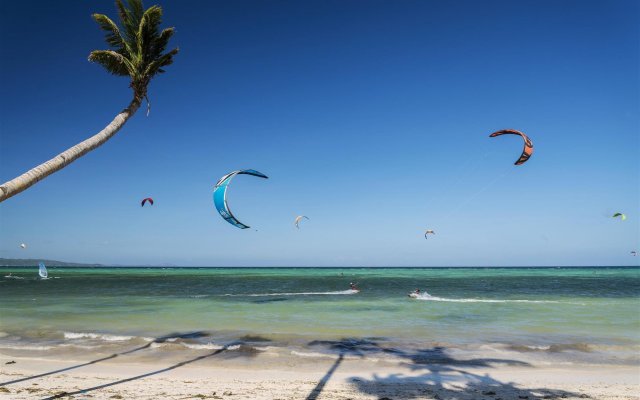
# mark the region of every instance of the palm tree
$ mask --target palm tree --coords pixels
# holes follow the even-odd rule
[[[148,102],[147,93],[148,86],[153,76],[164,72],[163,67],[170,65],[179,48],[164,53],[168,43],[174,32],[174,27],[159,31],[162,14],[162,8],[155,5],[145,10],[141,0],[127,0],[127,6],[120,0],[115,0],[119,16],[121,28],[105,15],[96,14],[92,16],[106,34],[105,38],[111,50],[95,50],[90,53],[88,60],[102,65],[109,73],[119,76],[129,76],[133,94],[133,98],[127,107],[123,110],[102,130],[93,136],[72,147],[48,161],[9,181],[0,186],[0,202],[18,194],[49,175],[63,168],[90,151],[103,144],[117,133],[131,116],[135,114],[144,99]]]

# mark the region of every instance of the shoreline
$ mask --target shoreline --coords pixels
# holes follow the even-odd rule
[[[628,400],[637,399],[640,391],[640,366],[604,365],[535,365],[516,360],[484,359],[430,359],[427,353],[383,361],[345,351],[318,359],[308,360],[278,360],[260,354],[226,357],[225,348],[213,351],[203,351],[177,360],[156,360],[152,362],[142,362],[107,356],[92,359],[90,353],[76,360],[41,357],[10,357],[0,353],[0,399],[44,399],[49,398],[80,399],[266,399],[395,399],[578,399],[582,398]]]

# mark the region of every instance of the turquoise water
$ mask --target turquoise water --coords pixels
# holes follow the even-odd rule
[[[635,363],[640,345],[640,268],[257,268],[50,268],[48,280],[39,280],[35,268],[5,268],[0,271],[0,349],[52,350],[75,345],[85,348],[148,340],[176,332],[203,332],[197,337],[179,339],[192,349],[245,337],[259,337],[288,348],[301,348],[315,340],[338,340],[344,338],[377,338],[399,346],[419,346],[443,343],[452,348],[477,349],[487,346],[514,351],[588,355],[591,361],[603,360]],[[406,295],[416,287],[426,291],[431,296],[413,300]],[[348,292],[349,282],[357,282],[361,292]],[[9,274],[21,279],[2,277]]]

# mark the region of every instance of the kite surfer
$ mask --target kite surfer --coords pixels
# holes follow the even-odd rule
[[[426,291],[422,291],[418,288],[416,288],[416,289],[408,294],[409,297],[414,298],[423,298],[423,296],[425,296],[430,297],[430,296]]]

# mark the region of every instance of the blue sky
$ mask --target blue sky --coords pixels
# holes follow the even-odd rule
[[[0,257],[33,258],[125,265],[284,266],[638,265],[630,250],[640,250],[640,7],[637,1],[338,1],[163,1],[165,26],[177,27],[172,43],[181,49],[173,64],[150,84],[151,114],[146,118],[143,107],[110,142],[24,192],[0,204]],[[131,100],[127,79],[112,76],[86,59],[90,50],[106,48],[102,33],[90,16],[94,11],[116,17],[112,1],[0,2],[0,87],[0,181],[7,181],[99,131]],[[230,206],[239,219],[256,229],[240,230],[222,220],[211,203],[213,184],[225,173],[249,167],[269,175],[269,180],[238,176],[228,191]],[[532,138],[536,151],[527,164],[514,167],[523,145],[515,135],[489,139],[490,132],[505,128],[521,129]],[[311,218],[297,231],[292,220],[301,213]],[[140,199],[153,196],[155,206],[140,208]],[[618,210],[629,216],[624,222],[608,217]],[[425,241],[423,231],[434,228],[436,235]]]

